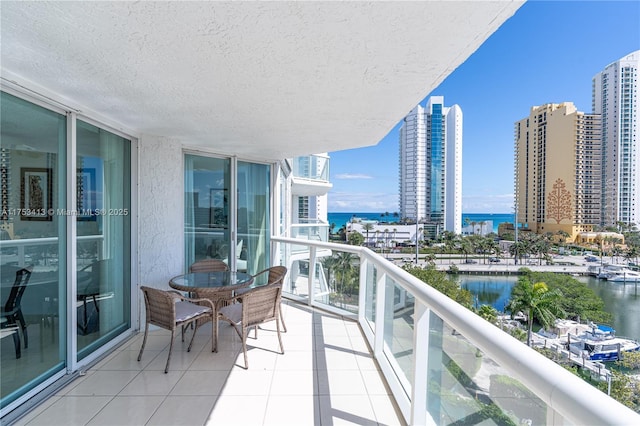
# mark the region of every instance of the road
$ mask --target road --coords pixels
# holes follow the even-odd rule
[[[533,271],[540,272],[551,272],[584,275],[588,275],[588,266],[598,266],[602,263],[620,263],[623,261],[619,258],[603,257],[601,262],[587,262],[583,256],[573,255],[565,255],[554,257],[554,265],[548,265],[544,264],[540,265],[537,258],[522,259],[521,263],[515,264],[513,258],[501,258],[499,263],[495,263],[489,262],[488,257],[485,258],[468,256],[468,258],[478,263],[466,263],[464,255],[448,255],[436,255],[435,265],[437,269],[445,271],[449,269],[451,265],[455,265],[460,272],[467,273],[506,274],[515,274],[520,268],[525,267]],[[407,263],[415,264],[415,254],[397,254],[384,254],[382,255],[400,266]],[[423,268],[427,263],[425,259],[426,255],[420,254],[418,265]]]

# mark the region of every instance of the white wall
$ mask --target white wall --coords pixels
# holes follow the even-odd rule
[[[139,284],[167,289],[169,278],[183,273],[184,255],[184,226],[183,158],[182,145],[179,141],[150,135],[142,135],[139,140],[139,173],[138,177],[139,211],[138,237],[139,255]]]

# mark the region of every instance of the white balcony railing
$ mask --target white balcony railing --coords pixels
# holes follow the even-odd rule
[[[311,155],[307,156],[303,156],[294,158],[293,163],[293,176],[301,178],[325,181],[329,181],[329,166],[330,160],[328,156],[316,155]]]
[[[407,423],[412,425],[493,422],[497,424],[640,424],[640,416],[592,386],[400,268],[366,248],[290,238],[271,237],[277,261],[291,269],[284,286],[289,296],[321,308],[351,316],[359,322],[384,376]],[[292,247],[305,246],[308,251],[307,270],[296,267]],[[321,258],[317,254],[329,251],[333,256]]]

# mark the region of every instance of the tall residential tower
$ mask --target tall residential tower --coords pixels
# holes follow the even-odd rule
[[[640,226],[640,145],[638,139],[638,110],[640,106],[638,98],[638,81],[640,65],[640,49],[605,67],[603,71],[595,75],[593,79],[592,102],[593,112],[602,116],[602,198],[601,202],[602,212],[602,225],[614,225],[618,222]]]
[[[515,123],[515,198],[517,213],[517,221],[520,227],[540,234],[566,232],[573,240],[578,233],[593,230],[594,226],[600,223],[600,202],[601,195],[600,180],[601,124],[599,115],[579,112],[571,101],[559,104],[550,104],[532,107],[529,116]]]
[[[417,106],[405,118],[400,130],[399,145],[399,208],[401,217],[410,220],[418,220],[422,225],[427,236],[432,238],[445,230],[460,234],[462,229],[462,111],[459,106],[445,107],[443,96],[431,96],[428,101],[426,107]]]

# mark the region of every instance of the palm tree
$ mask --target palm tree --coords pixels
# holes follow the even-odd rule
[[[486,227],[487,222],[485,221],[481,221],[479,222],[480,228],[480,234],[483,234],[484,230],[485,225]]]
[[[475,234],[476,233],[475,226],[476,226],[478,222],[474,221],[470,221],[470,223],[472,227],[472,234]]]
[[[344,252],[340,252],[332,256],[336,259],[335,261],[334,270],[336,271],[336,275],[340,277],[340,281],[341,287],[340,291],[336,291],[337,293],[341,293],[344,295],[346,289],[350,290],[352,286],[350,282],[353,278],[354,272],[354,267],[353,265],[356,259],[356,256],[350,253]],[[344,296],[339,299],[344,301]]]
[[[369,245],[369,231],[373,230],[374,229],[374,225],[371,223],[366,223],[363,225],[363,229],[366,233],[366,239],[365,246],[368,247]]]
[[[508,307],[511,312],[521,312],[525,313],[528,327],[527,338],[527,345],[531,347],[531,340],[534,318],[544,327],[548,328],[554,324],[556,318],[566,315],[561,307],[560,300],[563,294],[558,290],[549,290],[548,286],[544,282],[532,283],[527,277],[523,277],[518,282],[512,291],[510,300]]]

